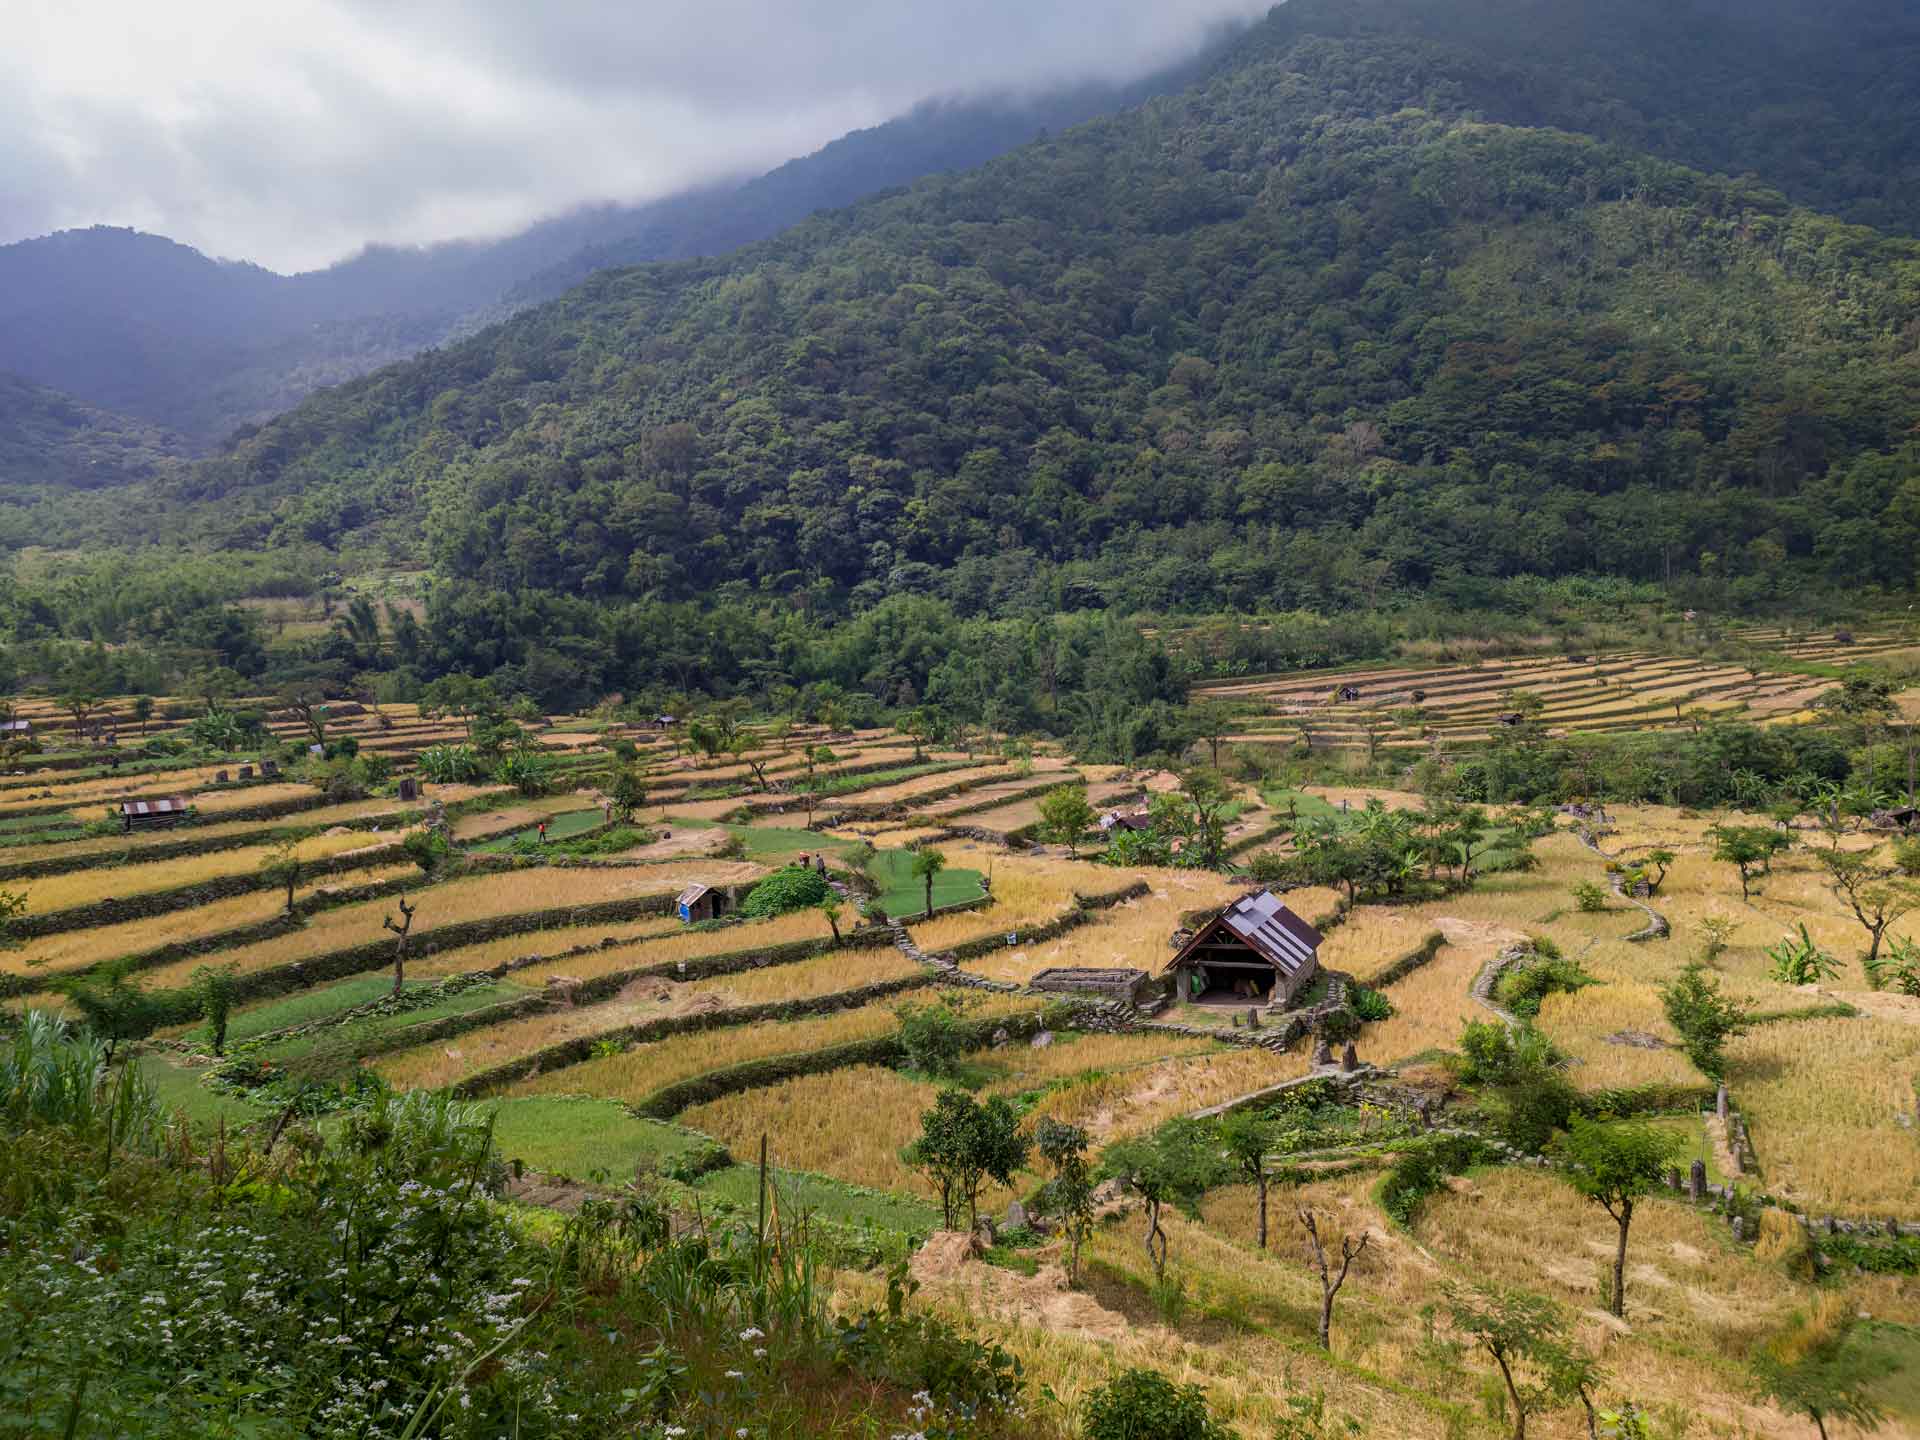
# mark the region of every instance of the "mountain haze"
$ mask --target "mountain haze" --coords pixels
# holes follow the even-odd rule
[[[1042,94],[929,103],[894,121],[848,136],[747,183],[719,184],[641,205],[592,207],[497,241],[454,242],[416,249],[375,247],[327,269],[286,277],[252,264],[218,261],[163,237],[101,226],[0,246],[0,372],[10,371],[98,406],[179,430],[205,450],[240,425],[263,422],[311,393],[467,333],[532,301],[556,295],[600,267],[723,252],[773,233],[811,214],[940,170],[967,168],[1040,135],[1181,86],[1206,62],[1201,58],[1125,85],[1081,84]]]
[[[317,397],[186,480],[176,498],[209,503],[234,543],[363,540],[410,550],[421,527],[438,571],[476,586],[646,598],[754,591],[860,605],[897,590],[939,593],[965,608],[1068,603],[1162,610],[1271,603],[1340,607],[1419,587],[1457,594],[1504,576],[1602,573],[1657,579],[1705,563],[1756,595],[1807,582],[1910,584],[1920,524],[1914,417],[1920,410],[1920,245],[1815,215],[1764,184],[1725,179],[1544,123],[1555,120],[1686,144],[1716,123],[1719,100],[1657,119],[1470,45],[1425,38],[1447,13],[1496,33],[1495,19],[1602,13],[1572,5],[1296,2],[1240,42],[1187,91],[807,223],[727,258],[610,272],[462,344]],[[1637,0],[1592,23],[1655,52],[1691,21]],[[1754,131],[1758,161],[1786,142],[1771,128]],[[1863,171],[1859,204],[1888,188]]]

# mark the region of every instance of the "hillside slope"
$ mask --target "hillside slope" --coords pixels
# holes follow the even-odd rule
[[[318,397],[191,477],[179,499],[268,506],[281,541],[412,530],[422,520],[439,570],[493,587],[687,597],[727,584],[864,601],[893,590],[935,590],[970,608],[1040,579],[1062,602],[1152,608],[1371,602],[1390,586],[1470,590],[1479,577],[1600,571],[1653,579],[1694,563],[1722,566],[1756,591],[1816,578],[1909,585],[1920,517],[1913,418],[1920,395],[1920,246],[1796,210],[1775,193],[1557,132],[1475,119],[1510,72],[1462,49],[1394,36],[1304,37],[1277,16],[1203,85],[954,176],[814,220],[726,260],[612,272],[466,343]]]
[[[39,485],[95,488],[149,479],[184,460],[187,452],[181,437],[149,424],[92,407],[61,393],[6,375],[0,375],[0,491]]]

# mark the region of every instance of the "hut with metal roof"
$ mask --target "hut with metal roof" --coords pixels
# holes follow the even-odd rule
[[[124,800],[120,806],[124,834],[136,829],[171,828],[188,818],[190,806],[186,797],[174,797]]]
[[[1317,951],[1324,938],[1313,926],[1292,912],[1268,890],[1247,894],[1195,931],[1167,965],[1164,973],[1172,979],[1177,999],[1202,1004],[1285,1006],[1294,1002],[1320,972]]]

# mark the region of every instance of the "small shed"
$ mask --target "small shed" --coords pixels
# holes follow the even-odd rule
[[[1361,691],[1357,686],[1350,684],[1339,686],[1336,692],[1336,699],[1343,703],[1352,703],[1361,700]]]
[[[670,714],[661,713],[655,715],[652,720],[653,727],[657,730],[663,730],[673,727],[677,722],[676,717]]]
[[[120,807],[124,834],[139,829],[170,828],[179,824],[189,816],[189,803],[185,798],[177,796],[151,799],[124,800]]]
[[[1887,823],[1904,831],[1910,831],[1920,824],[1920,807],[1910,805],[1895,808],[1885,813],[1885,819]]]
[[[1246,895],[1195,931],[1166,967],[1180,999],[1199,1004],[1284,1005],[1291,1003],[1319,974],[1317,952],[1324,939],[1319,932],[1265,889]]]
[[[1141,832],[1149,831],[1152,827],[1151,816],[1146,812],[1129,812],[1111,811],[1102,815],[1099,824],[1103,832],[1111,833],[1118,830]]]
[[[30,738],[33,732],[32,720],[17,719],[0,722],[0,740]]]
[[[695,923],[716,918],[725,913],[728,906],[728,896],[723,892],[703,883],[694,883],[680,893],[676,901],[678,916],[683,923]]]
[[[1524,717],[1520,712],[1507,712],[1497,716],[1497,720],[1500,725],[1510,727],[1516,727],[1522,724]]]

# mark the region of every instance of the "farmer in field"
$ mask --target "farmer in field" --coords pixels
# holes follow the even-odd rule
[[[544,846],[547,842],[547,822],[543,819],[538,825],[538,843]]]

